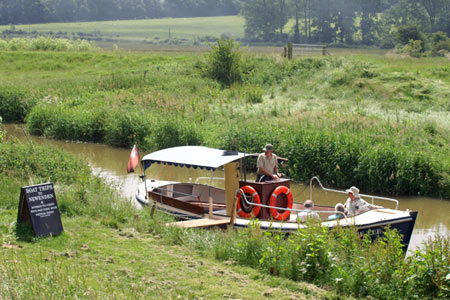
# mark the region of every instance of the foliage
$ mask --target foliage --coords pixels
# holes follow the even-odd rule
[[[436,238],[428,240],[424,245],[423,251],[415,251],[414,255],[408,257],[409,267],[407,271],[407,277],[406,281],[411,288],[417,293],[423,294],[430,299],[440,298],[443,299],[450,297],[450,240],[441,236],[437,236]]]
[[[208,55],[206,71],[207,76],[219,82],[224,86],[229,86],[234,83],[242,81],[242,56],[239,44],[230,39],[221,39],[217,41],[217,45],[211,45],[211,50]]]
[[[442,56],[446,53],[450,52],[450,40],[444,32],[437,32],[432,34],[432,52],[433,56]]]
[[[422,56],[423,49],[422,45],[422,41],[418,40],[410,40],[409,43],[404,46],[401,50],[402,53],[405,53],[412,57],[418,58]]]
[[[318,174],[325,185],[344,187],[355,184],[367,191],[391,194],[417,194],[450,197],[448,122],[445,118],[450,94],[448,69],[439,58],[424,58],[420,61],[377,56],[327,57],[311,57],[287,61],[263,55],[245,55],[246,67],[242,83],[225,88],[198,70],[198,55],[166,55],[142,53],[67,53],[11,52],[0,57],[2,65],[19,90],[27,90],[20,83],[33,74],[45,74],[40,81],[33,81],[31,89],[41,100],[27,116],[27,126],[32,133],[62,139],[98,142],[130,148],[136,141],[142,150],[155,150],[166,147],[191,144],[256,153],[268,142],[274,144],[277,154],[289,159],[286,165],[288,176],[298,180],[306,180]],[[46,69],[50,63],[63,65],[61,69],[51,71]]]
[[[91,295],[109,295],[130,298],[152,295],[158,298],[162,294],[150,294],[153,288],[146,289],[144,285],[134,286],[131,282],[146,280],[161,268],[161,262],[165,267],[158,282],[170,279],[170,287],[180,276],[180,268],[186,268],[186,273],[198,272],[198,276],[204,273],[203,264],[208,263],[208,258],[216,258],[228,264],[240,265],[238,269],[255,279],[274,284],[280,289],[290,286],[296,293],[308,291],[309,297],[317,295],[308,288],[288,280],[312,282],[324,287],[334,289],[340,294],[335,296],[341,299],[345,295],[382,299],[444,299],[449,297],[450,243],[448,237],[437,236],[427,241],[420,249],[405,259],[400,235],[394,230],[387,229],[382,237],[372,242],[370,232],[360,237],[355,227],[330,229],[308,220],[305,227],[287,236],[278,231],[262,232],[258,220],[252,220],[248,228],[237,230],[214,230],[184,229],[165,225],[173,220],[164,214],[157,213],[152,218],[148,209],[136,210],[129,202],[119,197],[111,188],[92,176],[86,163],[75,157],[59,150],[45,146],[2,143],[0,147],[0,178],[2,182],[3,196],[0,202],[0,231],[4,248],[0,260],[13,263],[1,263],[0,267],[4,288],[0,289],[0,296],[16,296],[52,298],[56,296],[60,298],[85,297],[87,289]],[[40,181],[49,180],[56,183],[58,201],[66,232],[50,239],[29,237],[22,232],[20,227],[11,225],[17,216],[16,209],[19,187],[30,184],[32,180]],[[184,287],[191,281],[186,277],[173,295],[193,296],[192,291],[184,293]],[[98,288],[98,279],[108,286],[109,280],[115,280],[115,285],[104,292]],[[32,278],[33,292],[23,287],[21,278]],[[250,297],[248,286],[253,282],[245,279],[246,297],[259,299],[262,291]],[[221,274],[233,272],[224,264],[216,265]],[[206,282],[201,291],[208,288],[208,283],[218,288],[224,281]],[[224,292],[217,296],[212,289],[207,295],[211,298],[223,298]],[[48,278],[62,286],[59,290],[48,284]],[[196,276],[194,286],[198,288],[199,283]],[[204,279],[218,277],[207,274]],[[155,253],[149,259],[147,253]],[[321,294],[318,298],[330,298]],[[81,277],[80,268],[85,274]],[[150,264],[153,268],[145,269]],[[97,276],[91,277],[92,271]]]
[[[161,149],[183,145],[198,145],[202,144],[202,135],[196,127],[195,124],[174,118],[169,118],[164,120],[160,120],[155,127],[153,132],[151,145],[153,149]]]
[[[20,50],[41,51],[90,51],[98,49],[94,44],[85,40],[70,40],[61,38],[43,37],[38,37],[36,38],[13,38],[9,41],[0,39],[0,50],[5,50],[16,51]]]
[[[2,143],[4,138],[4,133],[2,123],[2,118],[0,115],[0,143]]]
[[[10,86],[0,86],[0,115],[3,119],[4,122],[18,122],[22,123],[36,101],[22,89]]]
[[[407,45],[411,43],[410,41],[420,41],[422,43],[414,42],[414,46],[417,47],[420,52],[423,52],[425,49],[426,38],[424,34],[418,27],[414,25],[409,25],[411,26],[404,26],[400,27],[397,29],[396,38],[398,44],[403,45]]]
[[[58,150],[53,147],[32,145],[22,145],[7,143],[2,143],[0,146],[0,172],[22,178],[31,178],[42,181],[51,181],[57,183],[71,184],[84,182],[82,181],[90,175],[90,169],[86,163],[80,159],[75,158],[65,152]]]
[[[437,236],[425,243],[421,249],[416,251],[414,255],[405,259],[400,235],[394,230],[388,228],[383,236],[373,241],[369,232],[362,236],[358,234],[356,228],[335,228],[331,230],[313,221],[309,221],[305,227],[286,235],[277,231],[262,232],[257,220],[253,220],[248,228],[237,231],[210,231],[170,229],[158,229],[157,234],[174,243],[195,249],[202,255],[208,255],[224,261],[256,268],[267,274],[273,275],[272,280],[280,276],[296,281],[305,281],[335,289],[339,294],[380,299],[411,299],[416,298],[433,299],[437,297],[444,298],[448,295],[449,242],[448,238]]]

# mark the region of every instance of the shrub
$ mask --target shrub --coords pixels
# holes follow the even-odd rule
[[[198,145],[202,144],[203,140],[201,133],[197,129],[191,122],[175,118],[170,118],[166,119],[162,119],[158,120],[152,135],[152,148],[156,149],[160,149],[178,146],[187,145]]]
[[[22,89],[6,86],[0,86],[0,115],[5,122],[18,122],[23,123],[25,118],[35,103],[35,100]]]
[[[415,25],[410,25],[408,26],[402,26],[398,28],[396,35],[396,39],[397,43],[404,46],[405,45],[409,44],[411,40],[416,41],[421,41],[420,48],[420,52],[423,52],[425,50],[426,38],[424,33]]]
[[[410,40],[409,43],[402,48],[401,52],[405,53],[412,57],[418,58],[422,56],[423,49],[421,40]]]
[[[230,39],[226,40],[220,38],[217,42],[217,46],[211,45],[212,50],[209,52],[206,70],[208,76],[213,79],[218,81],[224,86],[229,86],[233,83],[242,81],[242,72],[241,68],[242,60],[240,48],[239,44]]]

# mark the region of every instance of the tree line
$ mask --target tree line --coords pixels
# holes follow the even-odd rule
[[[243,2],[241,12],[246,20],[245,32],[247,40],[256,41],[289,41],[307,43],[332,43],[374,45],[385,47],[391,47],[394,43],[394,33],[400,27],[414,26],[421,32],[431,33],[441,31],[450,36],[450,0],[445,0],[248,0]],[[290,19],[294,21],[292,26],[286,26]]]
[[[127,0],[0,0],[0,24],[32,24],[50,22],[104,21],[107,20],[139,19],[170,17],[193,17],[208,16],[235,15],[239,13],[241,6],[240,0]]]

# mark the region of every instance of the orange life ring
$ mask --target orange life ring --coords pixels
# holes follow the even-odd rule
[[[287,198],[287,203],[288,201],[286,208],[292,209],[293,205],[293,196],[291,191],[288,187],[284,186],[278,186],[272,193],[271,197],[270,198],[269,205],[272,206],[270,209],[271,214],[275,220],[283,221],[284,220],[288,218],[291,212],[290,210],[286,210],[282,213],[279,213],[277,209],[276,209],[272,207],[276,206],[277,199],[280,194],[285,194]]]
[[[237,212],[240,217],[247,218],[251,218],[252,216],[256,217],[259,213],[261,208],[261,206],[253,206],[253,207],[252,211],[248,213],[242,209],[241,204],[241,190],[246,194],[250,194],[252,198],[251,202],[257,204],[261,204],[260,196],[259,195],[254,188],[248,185],[241,187],[238,191],[236,195],[237,199]]]

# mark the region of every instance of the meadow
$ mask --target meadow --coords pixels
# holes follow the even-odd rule
[[[391,55],[367,54],[337,55],[322,57],[303,57],[288,61],[277,55],[242,53],[242,82],[227,87],[208,76],[209,61],[208,53],[152,53],[113,51],[105,51],[93,48],[85,51],[3,51],[0,61],[2,68],[0,76],[0,112],[5,122],[26,122],[30,133],[61,139],[99,142],[121,147],[131,147],[136,141],[143,150],[150,151],[172,146],[191,144],[253,152],[258,152],[267,141],[273,143],[278,154],[289,159],[288,174],[293,179],[305,181],[317,174],[325,184],[340,187],[356,185],[366,192],[403,195],[418,194],[450,198],[450,117],[450,67],[446,57],[416,59]]]
[[[93,40],[100,44],[109,44],[114,43],[120,46],[124,43],[128,48],[131,44],[152,45],[167,44],[172,46],[177,44],[190,45],[196,45],[214,40],[224,35],[237,39],[243,38],[244,34],[244,19],[239,16],[224,16],[222,17],[180,18],[146,19],[144,20],[124,20],[93,22],[51,23],[27,25],[4,26],[0,26],[0,33],[9,36],[35,36],[42,35],[73,39],[79,38]]]

